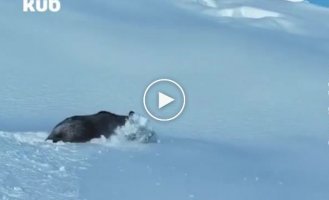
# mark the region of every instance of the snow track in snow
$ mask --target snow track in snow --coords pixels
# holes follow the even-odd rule
[[[85,144],[57,143],[46,142],[45,139],[49,134],[45,132],[21,132],[23,133],[0,132],[0,144],[1,148],[0,155],[1,159],[0,172],[0,199],[6,200],[9,199],[62,199],[80,199],[79,194],[79,179],[76,174],[78,170],[88,169],[88,159],[92,156],[107,151],[111,148],[134,148],[138,147],[140,143],[156,142],[156,134],[147,125],[147,119],[135,114],[135,116],[122,127],[118,128],[117,134],[109,139],[103,138],[95,139],[90,142]],[[93,147],[98,144],[98,148]],[[132,139],[137,142],[131,142]]]
[[[77,170],[82,169],[86,167],[86,158],[76,151],[77,145],[52,144],[44,141],[47,133],[43,132],[37,133],[16,133],[0,132],[0,141],[1,147],[0,155],[2,164],[0,166],[0,192],[2,199],[77,199],[79,194],[77,178],[75,174]]]

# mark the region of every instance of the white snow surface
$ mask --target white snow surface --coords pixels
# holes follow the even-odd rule
[[[296,3],[297,2],[304,2],[304,0],[285,0],[287,1]]]
[[[22,13],[22,1],[0,1],[0,200],[64,199],[173,200],[195,199],[206,200],[247,200],[308,199],[329,200],[329,144],[328,102],[329,46],[329,9],[314,5],[306,1],[295,3],[284,0],[140,0],[131,1],[81,0],[77,1],[62,1],[62,10],[58,13]],[[120,114],[127,114],[131,109],[145,117],[142,101],[143,93],[147,85],[158,78],[171,78],[180,83],[187,93],[187,105],[182,115],[173,122],[161,123],[140,116],[117,130],[118,135],[110,139],[100,138],[84,144],[51,143],[43,141],[54,126],[68,116],[95,113],[103,109]],[[144,141],[153,133],[157,134],[156,142]],[[133,142],[126,139],[127,135],[141,139]]]
[[[255,19],[259,19],[269,17],[280,17],[280,14],[275,12],[270,11],[252,7],[236,7],[238,8],[224,9],[221,10],[217,13],[220,15],[226,17],[242,17]]]

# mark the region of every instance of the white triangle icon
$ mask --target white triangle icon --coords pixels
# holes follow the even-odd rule
[[[174,100],[176,100],[171,97],[160,92],[158,92],[158,108],[160,109],[174,101]]]

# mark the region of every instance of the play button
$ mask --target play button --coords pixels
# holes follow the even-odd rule
[[[175,100],[176,99],[174,99],[171,97],[162,93],[163,92],[159,92],[158,95],[158,108],[160,109],[166,106]]]
[[[144,107],[147,113],[154,119],[160,121],[170,121],[177,118],[183,111],[185,107],[185,93],[182,87],[176,82],[172,80],[168,79],[160,79],[151,83],[146,89],[144,93],[143,100]]]

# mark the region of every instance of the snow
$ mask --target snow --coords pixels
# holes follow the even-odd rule
[[[215,8],[217,7],[217,4],[215,0],[199,0],[198,2],[203,5],[208,7]]]
[[[200,199],[205,200],[236,199],[310,199],[325,200],[329,199],[328,116],[328,96],[329,10],[307,2],[291,3],[286,1],[240,0],[203,1],[189,0],[144,0],[130,1],[62,1],[62,12],[52,14],[22,13],[20,1],[0,1],[0,8],[0,173],[0,199],[158,199]],[[44,140],[54,126],[68,116],[94,113],[104,109],[119,114],[128,114],[131,109],[140,114],[137,118],[117,130],[118,135],[108,140],[103,137],[84,144],[49,143]],[[179,81],[186,92],[187,104],[184,113],[173,122],[163,123],[148,119],[142,103],[143,93],[148,84],[159,78],[169,78]],[[132,132],[139,139],[134,141],[127,140]],[[158,137],[151,142],[147,138],[155,133]]]
[[[280,17],[280,15],[279,13],[267,10],[265,10],[253,7],[239,7],[235,8],[225,9],[219,10],[218,14],[221,16],[228,17],[242,17],[255,19],[259,19],[269,17]]]
[[[287,1],[296,3],[297,2],[304,2],[304,0],[285,0]]]

